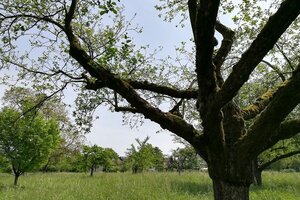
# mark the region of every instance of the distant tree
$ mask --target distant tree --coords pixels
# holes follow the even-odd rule
[[[75,150],[64,152],[67,154],[60,154],[60,155],[56,157],[52,157],[54,160],[51,161],[51,165],[48,166],[48,171],[52,171],[69,172],[85,172],[86,170],[85,163],[84,165],[82,154],[82,150],[81,150],[77,149],[79,150]]]
[[[257,185],[262,185],[262,171],[268,169],[270,169],[273,164],[280,161],[300,154],[300,136],[299,134],[287,140],[283,140],[279,142],[272,147],[268,149],[261,154],[259,156],[255,162],[253,166],[254,166],[254,183]]]
[[[85,136],[80,133],[72,123],[69,120],[65,122],[61,122],[59,123],[64,125],[59,127],[61,132],[58,146],[54,150],[50,155],[46,164],[43,166],[42,171],[46,172],[47,171],[82,171],[79,160],[78,160],[81,154],[82,148],[82,146],[84,142]],[[75,163],[78,163],[79,165],[75,165]]]
[[[143,172],[145,170],[150,168],[151,167],[159,167],[161,170],[161,166],[163,162],[163,155],[159,148],[158,147],[154,147],[150,144],[146,142],[151,138],[147,137],[143,140],[136,139],[137,144],[138,143],[137,147],[132,144],[130,149],[129,147],[127,154],[128,159],[127,162],[129,162],[133,173]]]
[[[19,111],[14,108],[5,107],[1,109],[0,116],[0,146],[2,155],[10,162],[13,172],[15,176],[14,185],[17,185],[19,176],[28,171],[38,169],[47,159],[52,150],[56,147],[59,137],[59,131],[57,122],[52,119],[47,119],[39,112],[34,111],[28,112],[24,115]],[[22,110],[26,110],[26,108],[22,108]]]
[[[83,149],[82,155],[83,157],[83,161],[85,168],[90,170],[90,176],[94,176],[93,175],[94,172],[97,167],[102,167],[104,172],[109,172],[116,171],[118,166],[118,161],[119,157],[118,155],[113,149],[109,148],[103,148],[96,145],[90,146],[88,146],[84,145],[82,149]]]
[[[85,168],[90,170],[90,176],[93,176],[95,170],[99,165],[103,165],[105,159],[104,158],[103,148],[96,145],[90,146],[83,145],[83,160]]]
[[[170,166],[167,168],[171,169],[175,168],[180,173],[184,170],[192,170],[199,169],[201,166],[201,159],[193,147],[189,145],[190,146],[186,146],[183,148],[178,148],[175,150],[173,150],[171,157],[168,159],[170,160],[169,163]]]
[[[104,148],[103,152],[104,160],[102,167],[104,172],[113,172],[118,171],[118,165],[119,157],[118,155],[113,149],[109,148]]]
[[[163,171],[164,169],[164,156],[162,150],[157,147],[154,147],[152,150],[154,158],[153,163],[153,167],[158,171]]]

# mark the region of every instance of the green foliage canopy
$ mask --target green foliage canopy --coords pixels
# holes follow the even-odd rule
[[[59,132],[58,125],[56,121],[52,119],[48,120],[42,114],[38,112],[31,112],[24,115],[18,111],[12,108],[5,107],[1,109],[0,116],[0,146],[2,155],[10,162],[12,169],[16,177],[17,177],[26,172],[39,168],[47,159],[52,150],[56,147],[59,139]]]
[[[131,148],[128,149],[127,154],[127,162],[131,168],[133,173],[143,172],[143,171],[147,170],[152,167],[156,170],[161,170],[163,169],[163,165],[164,157],[161,150],[157,147],[153,147],[152,145],[148,143],[149,137],[147,137],[143,140],[135,139],[138,144],[137,148],[132,143]]]
[[[118,155],[113,149],[109,148],[103,148],[96,145],[90,146],[88,146],[84,145],[83,148],[82,153],[82,157],[84,165],[85,168],[90,170],[90,176],[93,176],[93,174],[96,169],[96,168],[101,166],[103,167],[103,171],[108,172],[117,170]]]

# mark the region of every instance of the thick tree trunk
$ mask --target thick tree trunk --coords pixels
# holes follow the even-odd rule
[[[220,180],[213,180],[214,198],[216,200],[249,200],[249,185],[238,184],[234,184]]]

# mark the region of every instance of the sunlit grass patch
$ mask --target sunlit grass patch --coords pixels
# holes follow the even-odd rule
[[[96,200],[188,200],[213,200],[212,182],[206,173],[194,172],[185,172],[180,175],[177,173],[146,173],[142,174],[120,173],[96,173],[94,177],[90,177],[88,174],[80,173],[42,173],[28,174],[20,178],[20,185],[17,187],[13,187],[13,176],[5,174],[0,174],[0,200]],[[300,173],[283,173],[267,172],[263,174],[263,187],[251,186],[251,200],[293,200],[300,199]]]

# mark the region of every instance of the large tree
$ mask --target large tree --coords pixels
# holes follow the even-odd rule
[[[296,0],[272,1],[266,10],[259,1],[241,1],[238,7],[242,11],[233,18],[235,22],[240,23],[235,32],[222,24],[219,14],[231,12],[237,4],[227,0],[190,0],[182,1],[168,0],[161,8],[170,9],[171,17],[178,13],[188,13],[191,24],[195,49],[194,61],[190,66],[182,65],[176,67],[168,62],[158,63],[151,62],[152,55],[142,55],[143,49],[135,48],[127,32],[135,28],[125,22],[120,11],[113,0],[99,1],[90,0],[84,1],[30,1],[18,0],[1,2],[1,58],[4,67],[15,66],[20,67],[19,77],[33,80],[35,85],[42,84],[48,91],[53,90],[60,91],[72,83],[77,85],[84,84],[83,93],[78,101],[81,111],[76,113],[84,117],[86,123],[91,122],[91,118],[85,113],[96,108],[102,103],[109,105],[112,110],[126,112],[138,113],[188,141],[208,164],[209,174],[213,181],[214,195],[215,199],[249,199],[249,185],[253,182],[252,171],[253,160],[262,152],[280,140],[290,137],[298,133],[300,126],[299,119],[289,119],[288,115],[300,102],[300,64],[288,63],[292,68],[292,72],[281,85],[274,81],[269,86],[269,90],[250,105],[246,107],[239,107],[233,100],[247,81],[253,80],[253,74],[260,62],[270,60],[283,65],[286,59],[277,56],[281,52],[287,51],[298,56],[299,24],[300,3]],[[191,120],[178,112],[180,108],[185,110],[189,108],[191,115],[198,117],[199,121]],[[219,46],[215,36],[215,32],[219,32],[223,38]],[[186,102],[196,102],[195,107],[187,106]],[[172,106],[169,113],[164,107],[168,104]],[[294,42],[287,45],[281,41]]]

